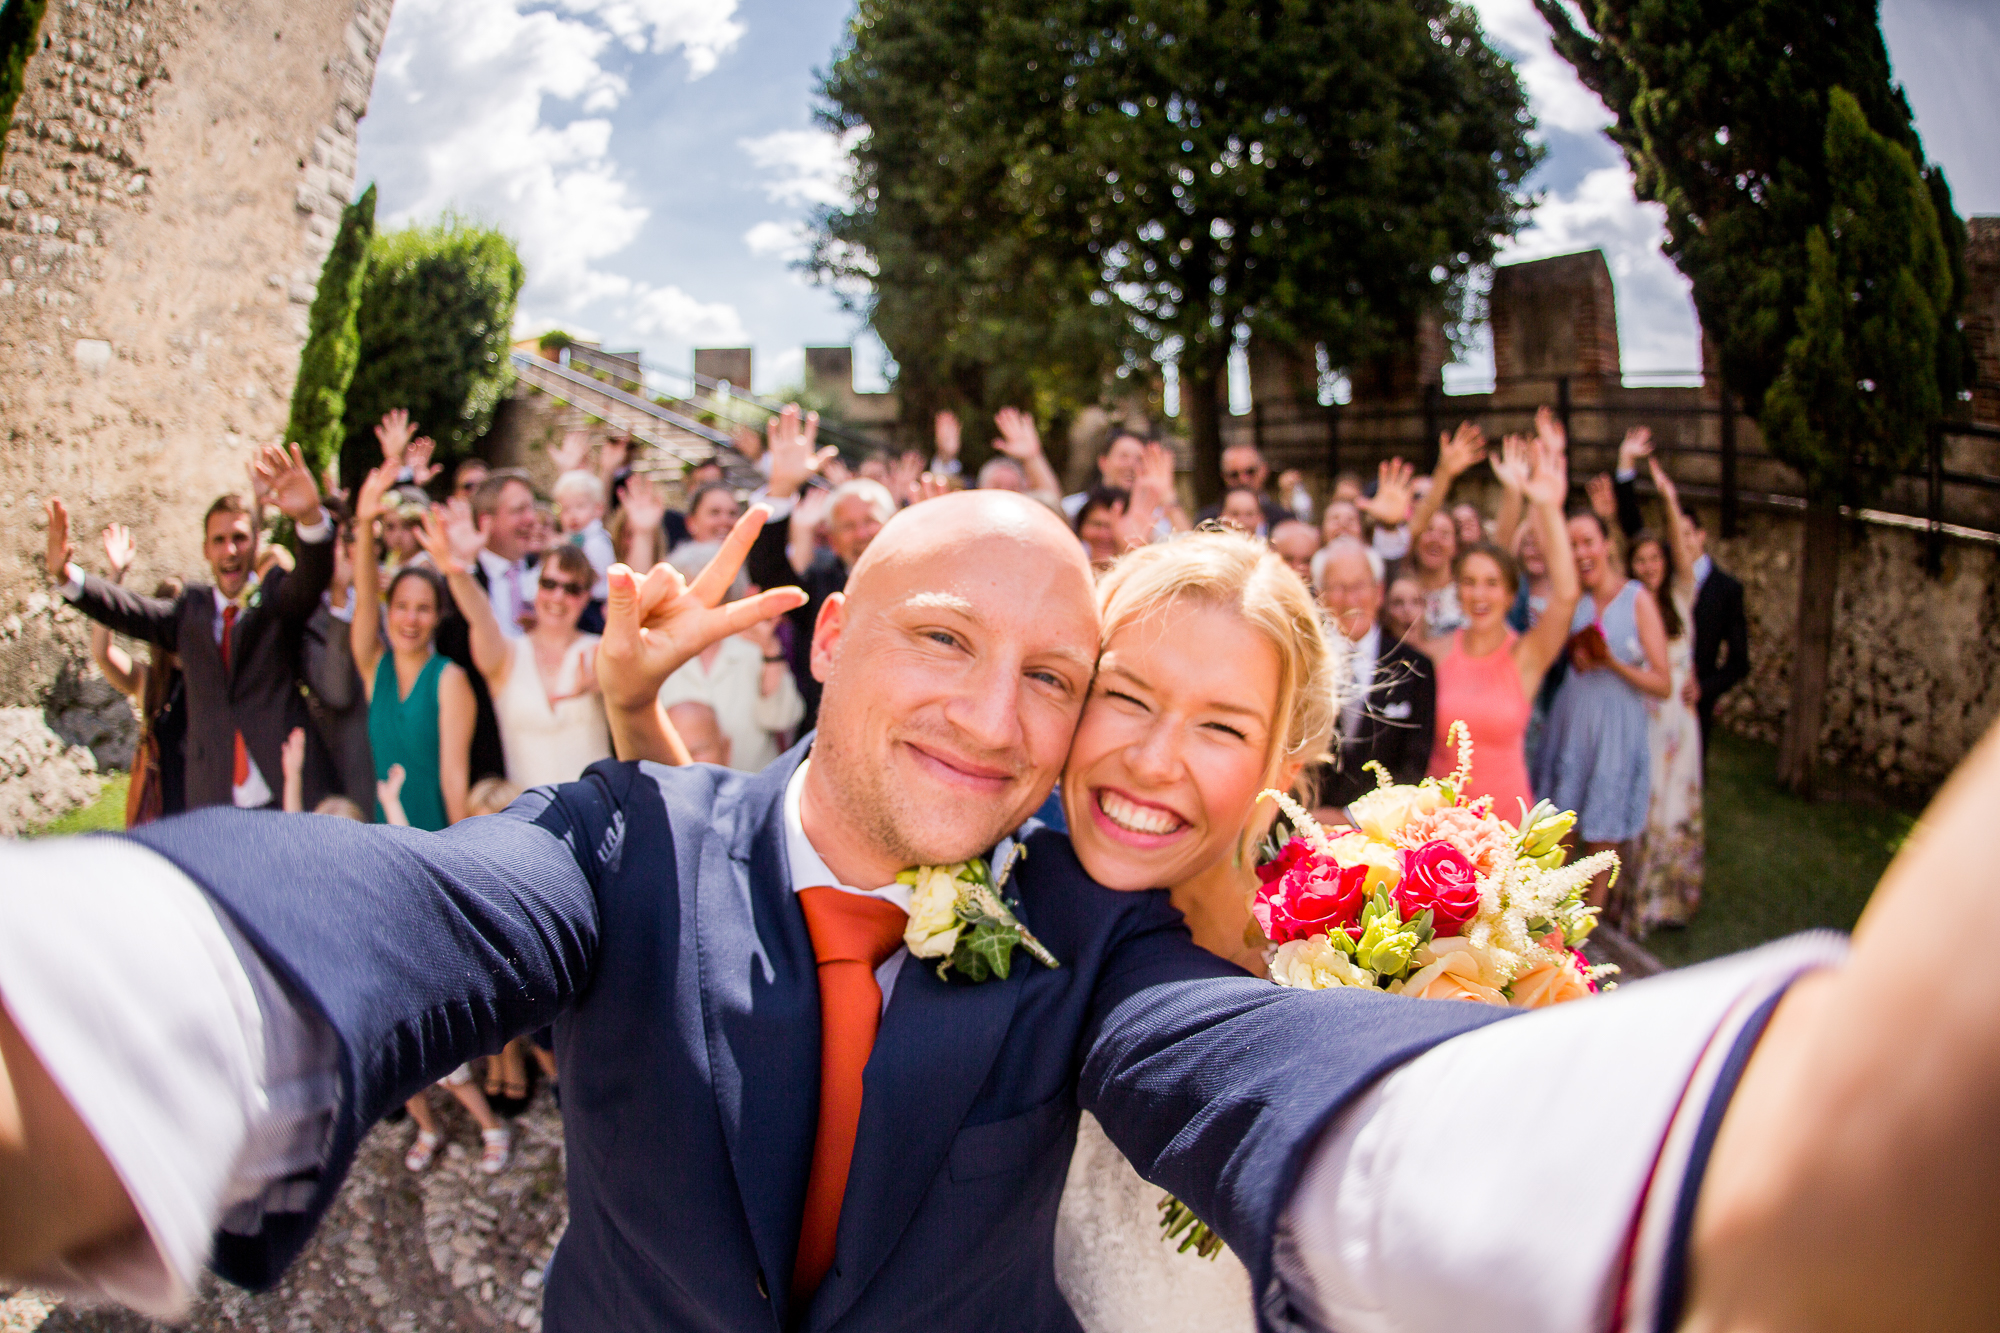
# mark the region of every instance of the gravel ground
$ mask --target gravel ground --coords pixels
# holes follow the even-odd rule
[[[566,1221],[560,1117],[545,1086],[515,1125],[514,1157],[505,1172],[490,1178],[476,1170],[478,1130],[441,1089],[430,1096],[446,1132],[446,1146],[426,1173],[414,1177],[401,1163],[414,1129],[409,1123],[378,1126],[364,1142],[353,1170],[311,1244],[277,1289],[253,1295],[209,1277],[186,1320],[170,1326],[122,1311],[54,1301],[30,1292],[0,1293],[0,1333],[163,1333],[170,1328],[219,1333],[412,1333],[540,1328],[542,1274]]]

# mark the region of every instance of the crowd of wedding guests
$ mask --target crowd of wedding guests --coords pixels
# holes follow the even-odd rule
[[[203,517],[207,579],[163,577],[144,595],[123,586],[140,553],[123,525],[103,530],[104,577],[78,567],[62,501],[49,501],[49,573],[90,619],[98,669],[133,700],[143,726],[126,815],[135,824],[198,806],[276,807],[433,830],[503,808],[527,787],[571,780],[613,751],[593,668],[611,564],[669,564],[692,582],[752,502],[771,510],[729,598],[780,585],[804,588],[805,605],[708,648],[667,680],[660,700],[693,759],[755,772],[813,727],[820,693],[809,664],[814,620],[896,510],[963,486],[1019,491],[1061,511],[1100,570],[1128,551],[1209,523],[1261,537],[1307,584],[1349,653],[1348,681],[1315,778],[1320,819],[1332,823],[1379,781],[1411,782],[1455,769],[1451,724],[1463,722],[1476,751],[1471,787],[1513,818],[1542,798],[1578,812],[1577,843],[1621,851],[1627,870],[1603,906],[1634,934],[1686,922],[1701,898],[1703,755],[1717,700],[1749,669],[1741,587],[1708,555],[1701,516],[1683,503],[1643,427],[1625,437],[1614,473],[1591,478],[1573,506],[1565,432],[1545,408],[1531,433],[1493,443],[1471,422],[1444,437],[1430,476],[1392,458],[1369,480],[1342,473],[1320,504],[1299,472],[1275,477],[1254,446],[1222,451],[1223,500],[1191,516],[1180,501],[1171,452],[1141,429],[1112,428],[1095,449],[1095,484],[1064,495],[1028,413],[1000,411],[991,461],[966,476],[957,418],[938,414],[931,454],[871,455],[854,467],[817,438],[817,418],[791,407],[734,442],[759,481],[732,487],[719,457],[693,465],[671,486],[642,466],[629,437],[571,432],[555,452],[557,476],[545,499],[526,472],[467,459],[446,479],[406,412],[390,412],[375,429],[382,460],[347,492],[312,476],[297,450],[259,449],[246,495],[220,496]],[[546,1031],[441,1083],[482,1129],[481,1169],[503,1170],[511,1148],[506,1123],[555,1072]],[[423,1171],[442,1142],[426,1093],[406,1106],[418,1130],[405,1164]],[[1498,486],[1491,514],[1457,491],[1483,465]],[[1636,483],[1644,466],[1658,503],[1650,525]],[[142,658],[113,641],[113,630],[147,646]]]

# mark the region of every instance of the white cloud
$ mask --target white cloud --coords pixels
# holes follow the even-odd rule
[[[794,346],[785,350],[774,353],[756,364],[758,392],[769,394],[782,389],[796,389],[804,383],[804,350],[802,346]]]
[[[1582,84],[1571,65],[1554,51],[1547,27],[1530,0],[1471,0],[1482,26],[1494,44],[1514,59],[1539,123],[1578,133],[1592,133],[1612,124],[1614,119],[1594,93]]]
[[[804,257],[811,250],[807,228],[800,222],[759,221],[745,233],[743,239],[751,254],[760,257],[778,257],[788,262]]]
[[[702,302],[676,286],[652,287],[642,284],[635,288],[634,298],[624,311],[626,326],[640,334],[666,338],[678,344],[738,346],[750,340],[736,307],[724,302]]]
[[[856,130],[840,136],[824,130],[784,130],[739,142],[756,168],[776,175],[763,186],[770,201],[787,205],[820,204],[839,207],[850,197],[851,149],[862,131]]]
[[[629,93],[629,81],[606,62],[619,45],[658,53],[682,47],[693,78],[707,72],[744,31],[733,17],[736,0],[561,0],[563,11],[527,7],[533,0],[402,0],[378,71],[375,97],[422,109],[396,118],[397,137],[377,156],[386,166],[384,193],[389,224],[432,218],[450,208],[498,225],[513,238],[529,272],[522,308],[574,317],[587,304],[634,293],[633,280],[599,265],[634,242],[651,213],[611,153],[612,117]]]
[[[714,70],[720,55],[735,46],[746,30],[734,17],[737,0],[559,0],[563,8],[573,13],[593,15],[630,50],[664,54],[679,46],[684,51],[693,79],[702,77]]]

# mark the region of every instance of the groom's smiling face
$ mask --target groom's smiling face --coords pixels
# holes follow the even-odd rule
[[[968,492],[924,502],[886,524],[853,571],[845,595],[828,599],[815,630],[811,665],[825,688],[805,800],[806,831],[832,870],[858,886],[873,887],[908,865],[956,862],[980,853],[1021,823],[1045,798],[1060,771],[1090,684],[1099,640],[1090,571],[1077,542],[1061,522],[1034,501],[1002,492]]]

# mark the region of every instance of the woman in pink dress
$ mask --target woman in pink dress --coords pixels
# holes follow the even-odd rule
[[[1568,488],[1564,432],[1545,407],[1538,413],[1536,441],[1508,437],[1504,465],[1525,472],[1524,494],[1531,508],[1529,517],[1548,565],[1549,605],[1540,619],[1526,633],[1516,634],[1505,621],[1516,598],[1521,574],[1512,556],[1485,542],[1461,549],[1454,563],[1458,601],[1466,623],[1447,639],[1426,645],[1437,664],[1436,738],[1428,772],[1437,778],[1450,774],[1458,763],[1449,737],[1453,721],[1466,723],[1475,752],[1468,793],[1493,798],[1495,815],[1517,822],[1534,803],[1526,761],[1525,738],[1534,698],[1549,667],[1563,651],[1580,586],[1562,514]]]

